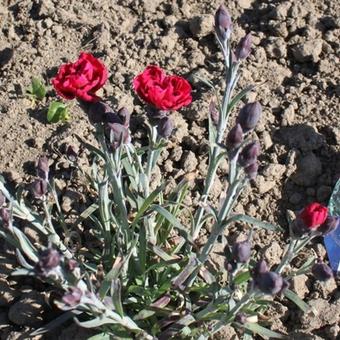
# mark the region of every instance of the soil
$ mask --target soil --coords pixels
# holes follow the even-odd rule
[[[190,80],[194,88],[194,103],[174,115],[177,128],[171,140],[168,150],[163,154],[156,178],[167,178],[173,182],[185,173],[196,172],[196,179],[186,203],[196,205],[206,172],[207,152],[207,115],[211,90],[193,76],[200,75],[218,85],[222,85],[222,57],[213,34],[213,15],[221,0],[103,0],[99,1],[81,0],[3,0],[0,4],[0,171],[13,187],[21,183],[28,183],[34,175],[34,162],[38,155],[45,153],[51,158],[51,168],[64,172],[60,186],[66,190],[68,167],[62,155],[65,143],[79,147],[75,134],[85,139],[91,138],[92,127],[76,105],[71,108],[72,118],[68,124],[47,124],[46,109],[55,94],[50,86],[46,100],[36,105],[24,94],[33,76],[41,78],[48,84],[62,62],[75,60],[81,51],[89,51],[101,58],[110,71],[110,78],[102,94],[115,107],[126,106],[139,121],[144,107],[131,91],[131,79],[149,64],[158,64],[170,72],[179,74]],[[340,174],[340,122],[339,117],[340,73],[339,69],[340,3],[332,0],[272,1],[229,0],[227,5],[235,22],[233,41],[237,42],[247,31],[252,33],[254,45],[252,53],[244,65],[239,85],[257,84],[256,92],[250,93],[248,100],[259,99],[264,109],[262,120],[255,132],[262,146],[261,165],[256,183],[243,194],[236,210],[267,221],[280,223],[286,227],[285,210],[297,211],[312,200],[327,204],[333,187]],[[314,307],[315,313],[304,315],[287,301],[277,301],[263,318],[271,328],[290,335],[292,339],[334,339],[339,336],[340,306],[339,281],[332,280],[322,285],[309,275],[294,279],[293,287],[297,294]],[[27,285],[17,290],[6,277],[15,260],[0,254],[0,339],[27,339],[28,331],[44,323],[47,309],[45,296],[40,287]],[[255,237],[254,248],[265,256],[272,265],[276,264],[284,246],[286,235],[261,231]],[[73,325],[53,335],[55,339],[87,338],[89,334]],[[319,240],[299,258],[300,264],[313,252],[326,259],[326,252],[321,240]],[[216,200],[225,188],[223,178],[227,171],[227,164],[222,164],[220,179],[214,185],[212,195]],[[226,235],[230,241],[239,238],[242,231],[238,225]],[[237,333],[226,329],[219,339],[238,339]],[[140,123],[132,127],[134,137],[142,133]],[[65,194],[65,206],[73,199]]]

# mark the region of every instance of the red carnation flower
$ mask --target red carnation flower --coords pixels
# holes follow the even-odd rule
[[[105,66],[96,58],[92,54],[86,53],[81,53],[77,61],[73,63],[63,64],[60,68],[57,75],[52,79],[52,83],[58,95],[66,99],[72,99],[76,98],[88,102],[97,102],[100,98],[94,94],[98,90],[104,85],[108,77],[108,72]]]
[[[326,221],[328,214],[328,208],[316,202],[313,202],[306,206],[302,211],[299,216],[304,223],[305,226],[310,229],[315,229]]]
[[[191,90],[192,90],[191,86],[188,81],[181,77],[175,75],[167,76],[161,68],[157,66],[148,66],[143,72],[134,78],[133,85],[135,91],[141,99],[159,110],[163,110],[167,111],[172,110],[177,110],[182,107],[188,105],[192,102]]]

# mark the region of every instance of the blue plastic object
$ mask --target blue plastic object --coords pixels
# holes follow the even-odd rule
[[[324,241],[326,248],[331,268],[339,275],[340,273],[340,224],[338,224],[338,227],[332,232],[324,237]],[[329,214],[333,216],[340,216],[340,178],[336,184],[329,202]]]

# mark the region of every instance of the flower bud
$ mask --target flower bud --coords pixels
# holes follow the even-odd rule
[[[268,266],[265,260],[261,259],[262,260],[258,261],[253,269],[253,277],[256,282],[258,276],[265,273],[269,271],[269,270]]]
[[[324,281],[326,281],[332,278],[333,276],[333,272],[331,268],[320,260],[312,266],[312,272],[314,276],[317,280]]]
[[[80,303],[83,293],[80,288],[75,287],[71,287],[67,293],[66,292],[62,298],[63,303],[67,306],[69,307],[73,307],[77,306]]]
[[[6,200],[5,196],[3,195],[1,191],[0,192],[0,207],[1,207],[5,204]]]
[[[235,322],[237,322],[241,324],[245,324],[247,321],[247,315],[245,313],[239,312],[241,313],[237,313],[235,317]]]
[[[239,159],[239,164],[245,168],[249,166],[257,161],[257,156],[259,155],[260,151],[260,146],[258,142],[253,142],[245,146],[240,154]]]
[[[324,223],[316,230],[320,232],[324,235],[330,233],[336,229],[337,229],[340,224],[340,218],[335,216],[328,216]]]
[[[249,55],[251,51],[251,35],[249,32],[245,37],[241,38],[240,42],[239,43],[236,48],[235,54],[238,61],[239,60],[246,59]]]
[[[44,180],[48,180],[49,169],[48,158],[45,156],[40,156],[36,164],[36,168],[37,176]]]
[[[251,246],[250,242],[246,241],[242,241],[244,242],[238,242],[234,244],[232,251],[232,255],[233,259],[239,263],[245,263],[249,260],[251,253]]]
[[[290,226],[292,234],[295,236],[293,237],[299,238],[308,233],[309,231],[302,219],[298,216],[295,220],[293,220]]]
[[[211,99],[209,106],[209,112],[212,122],[215,125],[213,126],[218,126],[219,122],[219,111],[216,107],[215,102],[212,100]]]
[[[173,123],[171,119],[172,118],[166,117],[162,118],[158,121],[157,129],[159,136],[165,139],[168,139],[170,136],[173,130]]]
[[[11,216],[10,211],[6,208],[0,208],[0,217],[2,221],[3,227],[8,228],[11,224]]]
[[[231,18],[225,6],[221,5],[215,14],[215,30],[217,35],[219,39],[223,42],[229,39],[232,31],[232,23]]]
[[[74,162],[76,161],[78,157],[78,153],[75,147],[71,145],[68,145],[66,150],[66,154],[67,158],[71,161]]]
[[[123,125],[127,128],[129,127],[131,114],[130,114],[129,110],[125,107],[121,107],[118,112],[118,116],[119,116],[121,120]]]
[[[79,266],[78,262],[77,261],[73,259],[69,259],[65,264],[66,269],[72,272],[73,271]]]
[[[256,282],[257,286],[263,293],[271,295],[274,295],[282,291],[282,288],[285,286],[283,278],[278,274],[274,272],[267,272],[262,274],[258,275]]]
[[[240,124],[236,124],[229,132],[227,136],[227,145],[232,149],[236,148],[242,143],[243,139],[243,132],[242,128]]]
[[[224,265],[224,267],[226,271],[231,273],[236,270],[237,266],[237,263],[234,261],[229,261],[225,260]]]
[[[248,103],[242,107],[240,111],[238,116],[237,121],[241,126],[244,132],[247,132],[255,128],[260,118],[262,112],[262,108],[259,102],[251,102],[253,103]]]
[[[33,195],[36,199],[40,199],[47,194],[48,189],[47,182],[43,179],[39,178],[41,179],[36,179],[31,185],[31,191]]]
[[[36,263],[35,268],[38,274],[44,275],[48,275],[49,272],[60,265],[61,256],[60,253],[56,250],[52,248],[47,248],[40,253],[38,262]]]
[[[254,180],[256,177],[258,172],[258,168],[259,166],[257,162],[251,164],[247,167],[243,169],[250,180]]]
[[[117,149],[121,144],[126,144],[130,143],[131,140],[129,130],[123,125],[119,123],[107,123],[106,126],[106,132],[107,136],[112,144],[113,149]]]
[[[102,123],[105,122],[106,118],[109,113],[113,111],[110,106],[105,103],[101,101],[96,102],[92,103],[89,102],[79,101],[79,103],[81,107],[85,112],[88,116],[89,119],[92,124]]]

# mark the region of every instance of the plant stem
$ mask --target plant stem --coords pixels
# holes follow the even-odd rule
[[[219,146],[215,145],[213,149],[212,155],[209,162],[208,172],[206,180],[204,189],[200,200],[201,204],[198,208],[198,209],[195,215],[194,220],[192,234],[193,241],[194,240],[199,236],[199,234],[201,227],[201,220],[203,216],[204,210],[204,206],[206,203],[213,183],[216,175],[216,171],[218,166],[218,164],[215,160],[217,157],[219,153]]]
[[[237,313],[247,304],[248,304],[250,300],[253,296],[253,291],[250,291],[245,294],[241,299],[230,311],[225,318],[217,322],[213,328],[209,333],[210,335],[214,334],[220,330],[224,326],[232,321]]]
[[[47,200],[43,200],[43,207],[46,217],[49,228],[48,227],[49,235],[48,240],[57,247],[58,247],[65,257],[70,258],[72,258],[72,254],[67,248],[61,240],[59,236],[56,232],[53,226],[51,218],[46,201]]]
[[[228,47],[228,53],[224,55],[225,58],[227,71],[226,88],[223,98],[219,121],[217,130],[216,143],[213,147],[209,161],[209,165],[207,175],[203,192],[200,200],[201,204],[198,209],[195,215],[193,225],[192,232],[192,236],[194,240],[198,237],[202,225],[201,221],[203,216],[204,210],[204,206],[206,203],[212,186],[215,178],[217,169],[221,160],[220,158],[217,162],[217,157],[219,156],[221,149],[219,145],[223,138],[225,130],[227,126],[229,115],[229,107],[231,95],[234,88],[237,82],[236,77],[238,68],[238,64],[233,68],[229,63],[229,55],[230,51]]]
[[[294,254],[294,249],[298,241],[293,239],[290,243],[286,252],[281,262],[275,271],[279,274],[283,271],[285,267],[293,258],[296,254]]]
[[[229,214],[234,202],[239,188],[242,183],[241,181],[235,181],[231,186],[229,190],[226,198],[221,209],[218,217],[218,221],[213,225],[212,231],[206,243],[203,248],[201,253],[199,257],[199,260],[202,264],[205,263],[217,239],[221,234],[225,228],[228,224],[225,220]]]

